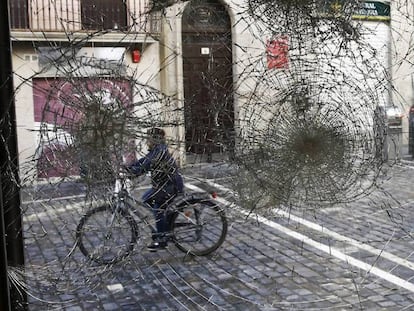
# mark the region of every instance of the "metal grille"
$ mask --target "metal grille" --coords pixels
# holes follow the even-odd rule
[[[153,14],[149,14],[150,0],[141,0],[113,1],[107,0],[103,1],[89,0],[63,0],[59,1],[43,0],[32,0],[29,4],[27,0],[12,0],[10,3],[11,25],[12,30],[27,30],[36,31],[57,32],[91,30],[127,30],[134,33],[147,32],[156,32],[160,29],[158,25],[159,19]]]

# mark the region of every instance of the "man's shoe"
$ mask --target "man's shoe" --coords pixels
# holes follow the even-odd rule
[[[147,249],[152,252],[156,252],[158,250],[162,249],[166,249],[168,245],[167,242],[158,242],[154,241],[153,243],[147,246]]]

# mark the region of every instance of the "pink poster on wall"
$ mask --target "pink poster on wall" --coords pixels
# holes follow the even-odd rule
[[[132,111],[131,88],[130,82],[125,80],[93,79],[82,78],[69,80],[61,79],[33,79],[34,115],[35,126],[39,129],[38,141],[37,162],[38,177],[50,177],[78,175],[80,170],[80,153],[85,153],[85,149],[90,151],[87,157],[94,156],[90,154],[96,148],[96,153],[100,152],[98,147],[104,144],[103,140],[115,144],[111,141],[109,136],[114,137],[120,133],[114,133],[119,128],[112,127],[117,117],[118,123],[122,122],[118,115],[127,116]],[[128,142],[126,149],[123,156],[128,159],[135,157],[135,153],[132,149],[133,142]]]

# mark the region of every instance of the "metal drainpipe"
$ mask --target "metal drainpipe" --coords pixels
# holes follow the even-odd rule
[[[176,37],[175,35],[176,44],[175,51],[177,56],[175,64],[176,66],[176,81],[177,101],[179,108],[184,115],[184,96],[183,67],[183,63],[182,54],[183,50],[182,39],[182,19],[184,7],[176,7],[174,12],[175,20],[175,27]],[[183,166],[186,162],[185,141],[185,125],[180,124],[177,126],[178,130],[178,148],[180,156],[180,161]]]
[[[24,267],[24,259],[21,212],[20,205],[20,197],[18,171],[17,130],[16,126],[14,93],[12,59],[11,53],[12,49],[11,44],[8,0],[0,2],[0,122],[0,184],[1,188],[0,215],[0,258],[0,268],[1,278],[0,285],[1,299],[4,300],[4,306],[0,305],[2,310],[24,310],[27,306],[25,294],[21,292],[10,283],[8,279],[7,272],[10,266],[20,267]]]

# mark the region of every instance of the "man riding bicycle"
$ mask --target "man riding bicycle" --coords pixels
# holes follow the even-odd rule
[[[176,162],[168,150],[165,140],[165,131],[159,128],[153,128],[148,130],[147,145],[149,151],[147,155],[126,167],[127,171],[139,176],[151,172],[151,181],[152,187],[143,194],[142,201],[152,209],[156,220],[156,226],[157,232],[153,232],[153,242],[147,248],[151,251],[155,251],[159,249],[163,249],[167,247],[167,241],[166,232],[168,231],[166,219],[164,211],[166,207],[178,193],[182,193],[184,188],[182,176],[179,173]]]

